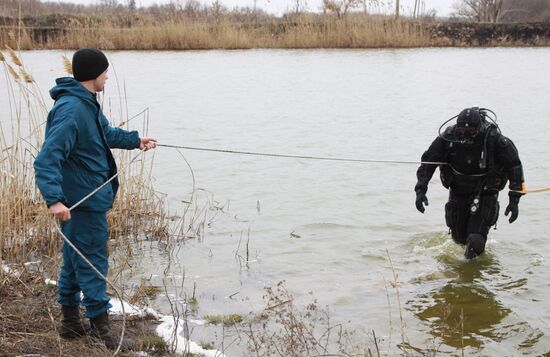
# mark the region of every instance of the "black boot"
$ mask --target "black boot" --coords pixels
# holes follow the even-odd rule
[[[70,307],[62,305],[62,312],[63,316],[61,322],[62,322],[59,334],[61,337],[69,339],[79,337],[85,335],[86,331],[80,319],[80,315],[79,306]]]
[[[98,339],[109,349],[115,350],[118,346],[120,341],[120,337],[116,335],[111,331],[109,323],[108,313],[106,312],[101,315],[90,319],[91,325],[91,331],[90,336],[95,343]],[[134,350],[134,342],[130,339],[124,338],[121,345],[121,350],[123,351]]]

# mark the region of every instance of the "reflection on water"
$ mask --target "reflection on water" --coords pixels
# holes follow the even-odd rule
[[[501,270],[498,260],[490,254],[486,254],[472,261],[467,261],[448,254],[437,256],[437,260],[443,265],[443,276],[453,275],[454,277],[441,287],[420,295],[415,300],[409,304],[418,318],[429,326],[428,330],[436,340],[440,340],[446,345],[456,348],[471,347],[480,348],[487,339],[498,342],[505,338],[499,332],[497,327],[502,320],[510,314],[511,310],[498,301],[495,295],[484,286],[484,282],[499,275]]]

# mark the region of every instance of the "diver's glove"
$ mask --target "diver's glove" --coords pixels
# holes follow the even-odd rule
[[[428,200],[424,191],[420,190],[417,190],[416,193],[416,202],[415,202],[417,210],[422,213],[426,212],[425,211],[425,207],[423,206],[427,206],[429,205]]]
[[[519,205],[520,197],[524,194],[517,192],[513,191],[509,191],[509,202],[508,206],[507,206],[504,214],[507,216],[511,213],[509,220],[509,223],[513,223],[518,217],[519,213],[518,203]]]

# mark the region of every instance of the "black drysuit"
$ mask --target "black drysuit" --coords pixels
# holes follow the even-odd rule
[[[507,211],[515,204],[515,212],[512,213],[511,222],[517,218],[517,205],[522,194],[514,191],[522,191],[524,181],[522,165],[516,148],[512,141],[501,134],[494,125],[486,124],[473,141],[469,143],[453,142],[455,127],[448,128],[442,136],[438,136],[420,159],[424,162],[445,162],[449,164],[439,166],[442,184],[449,189],[449,200],[445,206],[445,221],[451,231],[453,240],[457,243],[465,245],[473,245],[474,253],[471,257],[481,254],[484,250],[489,228],[497,223],[499,211],[498,192],[503,189],[509,180],[509,190],[510,202]],[[419,194],[424,198],[428,188],[428,184],[437,166],[433,164],[422,164],[417,171],[417,182],[415,189],[417,196],[417,207]],[[466,254],[468,258],[468,247]]]

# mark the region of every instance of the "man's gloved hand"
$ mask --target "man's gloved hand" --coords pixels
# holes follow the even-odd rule
[[[425,192],[421,191],[417,191],[416,194],[416,207],[419,212],[424,213],[425,211],[425,207],[423,206],[427,206],[429,205],[428,200],[426,196]]]
[[[508,206],[507,206],[504,214],[507,216],[511,213],[509,220],[509,223],[513,223],[518,217],[519,213],[518,203],[519,205],[520,197],[523,195],[520,193],[511,191],[510,193],[509,191],[509,202]]]

